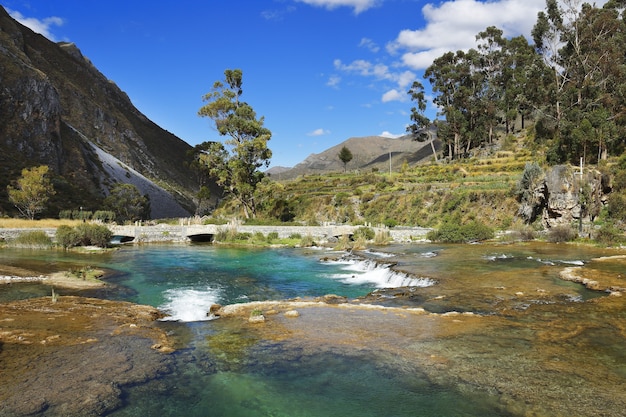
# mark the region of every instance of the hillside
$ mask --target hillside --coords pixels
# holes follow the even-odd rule
[[[12,214],[15,210],[7,200],[6,187],[19,176],[22,168],[37,165],[48,165],[52,173],[56,194],[46,215],[55,217],[61,209],[74,209],[80,206],[95,211],[113,183],[120,181],[136,184],[141,192],[151,195],[152,217],[186,216],[193,211],[192,195],[196,189],[195,177],[186,164],[187,152],[192,148],[181,139],[157,126],[134,107],[128,96],[96,69],[73,43],[54,43],[16,22],[0,6],[0,213]]]
[[[391,161],[391,168],[396,170],[406,162],[411,165],[423,161],[427,161],[433,158],[430,142],[420,142],[412,140],[410,136],[403,136],[399,138],[392,138],[377,136],[369,136],[367,137],[356,137],[350,138],[318,154],[312,154],[303,161],[292,168],[274,168],[267,172],[276,179],[292,179],[301,175],[330,173],[343,171],[344,167],[338,155],[343,146],[348,147],[354,158],[347,164],[346,169],[351,171],[360,170],[370,170],[389,171]],[[440,143],[436,140],[435,145],[437,151],[440,147]]]

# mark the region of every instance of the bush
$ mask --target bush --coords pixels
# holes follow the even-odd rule
[[[278,239],[279,238],[279,234],[276,232],[269,232],[267,236],[267,241],[270,242],[271,242]]]
[[[449,220],[444,222],[439,229],[430,231],[427,235],[428,240],[449,243],[463,243],[487,240],[493,238],[494,232],[491,228],[479,221],[472,221],[466,224],[462,224]]]
[[[93,245],[94,246],[105,247],[109,245],[113,233],[105,226],[85,223],[74,228],[64,225],[58,227],[56,233],[56,238],[57,244],[67,249],[72,247]]]
[[[559,225],[561,226],[556,226],[552,228],[548,231],[547,239],[549,242],[556,243],[567,242],[571,241],[576,237],[576,233],[572,227],[568,225]]]
[[[393,227],[397,226],[398,222],[394,219],[388,218],[383,221],[384,225],[389,228],[393,228]]]
[[[301,240],[299,246],[304,247],[309,247],[317,245],[313,238],[310,234],[309,234],[301,238]]]
[[[57,228],[56,233],[56,243],[66,249],[72,247],[79,246],[81,239],[78,232],[72,227],[66,225],[62,225]]]
[[[622,244],[625,240],[623,232],[615,226],[610,224],[606,224],[596,231],[594,238],[597,242],[609,246],[613,246]]]
[[[367,240],[365,241],[374,239],[375,235],[375,234],[374,230],[368,227],[359,227],[354,233],[354,234],[353,238],[356,240],[360,238]]]
[[[520,240],[525,241],[530,241],[535,239],[536,235],[535,231],[531,226],[527,225],[528,226],[521,227],[515,231],[519,236]]]
[[[103,210],[97,210],[93,215],[93,220],[101,221],[107,223],[112,222],[114,221],[116,216],[115,213],[116,212]]]

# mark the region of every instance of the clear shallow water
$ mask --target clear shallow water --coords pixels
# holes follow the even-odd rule
[[[554,349],[551,355],[572,369],[589,361],[603,374],[617,372],[617,381],[623,381],[623,337],[616,335],[613,327],[603,324],[607,317],[590,307],[582,311],[550,305],[535,313],[512,318],[510,324],[491,330],[483,328],[465,335],[449,337],[433,328],[429,340],[415,343],[416,356],[433,354],[453,358],[450,363],[442,362],[442,378],[433,378],[433,371],[425,372],[419,361],[389,356],[374,350],[355,350],[332,345],[312,352],[285,342],[267,342],[239,329],[225,327],[220,320],[206,321],[209,305],[334,294],[354,298],[398,283],[433,286],[418,289],[429,299],[419,304],[437,310],[479,311],[487,314],[497,304],[486,298],[482,289],[505,288],[496,298],[514,297],[517,291],[539,288],[549,293],[566,293],[565,307],[599,295],[558,279],[558,272],[566,265],[586,265],[595,257],[608,254],[601,250],[550,245],[511,246],[446,246],[430,245],[392,246],[367,254],[368,258],[397,263],[397,267],[415,275],[392,273],[387,267],[377,267],[370,261],[341,260],[321,262],[321,258],[341,257],[336,253],[317,250],[272,249],[264,250],[172,245],[166,246],[126,247],[113,253],[88,255],[24,251],[0,251],[0,262],[44,271],[89,265],[116,270],[110,280],[121,287],[98,295],[156,306],[168,311],[176,322],[162,323],[185,343],[172,357],[172,373],[138,386],[124,388],[124,406],[111,416],[440,416],[511,416],[524,415],[504,410],[502,399],[489,388],[469,389],[456,383],[454,374],[530,374],[520,381],[527,385],[537,374],[533,364],[553,361],[542,356],[544,350]],[[10,299],[19,288],[19,298],[48,292],[29,283],[0,289],[0,299]],[[541,332],[543,328],[563,328],[563,335],[553,341]],[[534,343],[538,333],[546,340],[548,349]],[[562,385],[572,384],[569,376],[558,374]],[[573,338],[582,326],[591,322],[590,329]],[[616,267],[609,263],[602,266],[609,271]],[[570,345],[574,355],[566,356]]]

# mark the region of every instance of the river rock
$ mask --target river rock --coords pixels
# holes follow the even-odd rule
[[[252,315],[248,318],[248,322],[251,323],[264,323],[266,320],[265,316],[261,314],[257,314],[259,315]]]

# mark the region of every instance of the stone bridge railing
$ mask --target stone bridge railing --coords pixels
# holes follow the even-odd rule
[[[303,237],[310,236],[317,240],[324,240],[345,235],[352,235],[360,226],[337,225],[321,226],[261,226],[229,225],[167,225],[145,226],[136,225],[126,226],[109,226],[114,235],[132,237],[135,243],[147,242],[187,242],[194,236],[215,235],[230,228],[235,228],[238,233],[261,233],[265,235],[272,233],[277,233],[279,238],[285,238],[297,234]],[[430,229],[422,228],[396,228],[387,230],[394,241],[410,241],[423,238]],[[372,228],[377,231],[383,228]]]
[[[259,232],[266,236],[270,233],[277,233],[279,238],[285,238],[297,234],[303,237],[310,236],[318,241],[326,241],[331,238],[346,235],[350,235],[361,226],[330,225],[326,226],[271,226],[221,225],[167,225],[163,224],[151,226],[135,225],[124,226],[108,225],[113,234],[119,237],[124,236],[131,238],[134,243],[168,242],[177,243],[188,242],[191,236],[206,235],[214,235],[233,226],[239,232],[253,234]],[[390,229],[372,228],[376,231],[387,230],[392,240],[398,242],[407,242],[426,238],[426,233],[431,229],[421,228],[394,228]],[[0,239],[12,239],[27,231],[42,230],[51,238],[55,237],[56,229],[16,229],[0,228]]]

